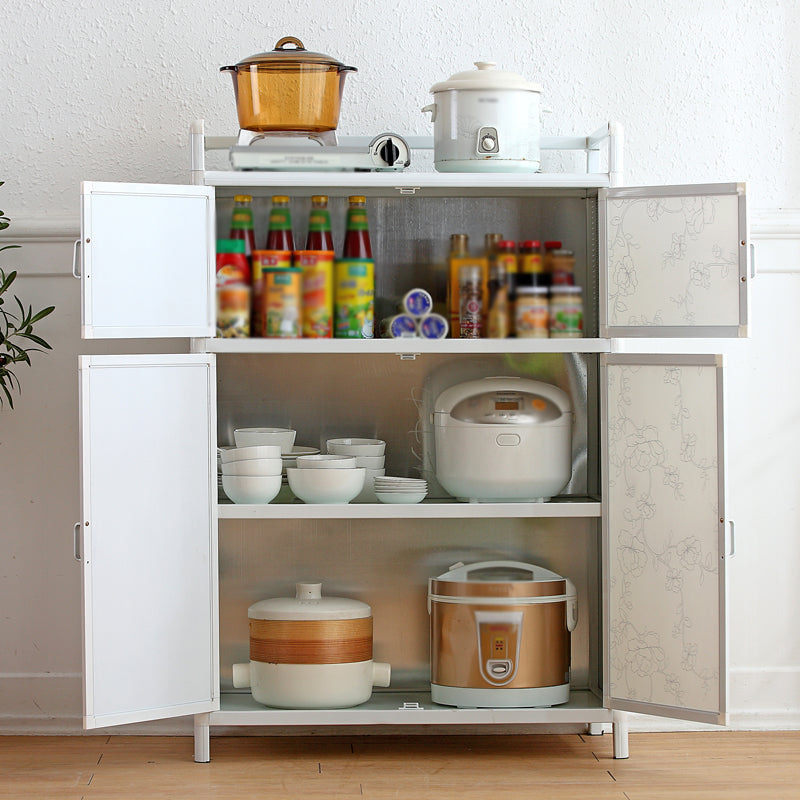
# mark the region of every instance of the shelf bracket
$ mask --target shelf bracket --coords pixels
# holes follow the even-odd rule
[[[402,360],[412,361],[416,360],[417,356],[421,355],[421,353],[412,352],[406,353],[396,353],[396,355]]]

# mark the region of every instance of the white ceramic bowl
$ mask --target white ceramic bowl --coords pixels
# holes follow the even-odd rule
[[[327,441],[326,445],[328,453],[345,455],[366,456],[379,456],[384,455],[386,445],[385,441],[377,439],[359,438],[335,438]]]
[[[376,495],[378,500],[383,503],[390,504],[413,504],[421,502],[427,496],[427,491],[418,491],[414,492],[410,491],[398,492],[383,492],[376,489]]]
[[[365,472],[364,468],[340,469],[313,469],[287,468],[287,474],[289,485],[295,495],[306,503],[313,504],[347,504],[357,496],[364,486]]]
[[[297,456],[296,463],[297,468],[328,469],[354,469],[357,465],[357,459],[353,456],[343,456],[328,454],[317,454]]]
[[[267,476],[280,475],[282,471],[283,463],[281,458],[265,458],[261,459],[247,459],[228,462],[221,465],[222,475],[237,475],[244,476],[248,475],[261,476]]]
[[[385,455],[381,455],[379,456],[355,456],[356,460],[356,466],[365,468],[369,470],[382,469],[385,467]]]
[[[272,427],[254,427],[252,428],[239,428],[234,430],[234,439],[237,447],[264,445],[277,445],[281,447],[282,452],[289,452],[293,447],[297,431],[291,429]]]
[[[227,463],[233,461],[248,459],[277,458],[281,458],[281,450],[279,446],[275,445],[263,445],[261,446],[235,447],[220,448],[219,452],[221,463]]]
[[[267,476],[256,476],[222,475],[223,490],[230,500],[239,504],[266,504],[275,498],[281,488],[281,475]]]

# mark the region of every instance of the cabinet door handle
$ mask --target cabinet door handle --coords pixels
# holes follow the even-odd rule
[[[78,249],[81,243],[81,239],[76,239],[74,243],[73,250],[72,275],[79,280],[81,276],[79,268],[78,255]]]
[[[80,534],[81,522],[74,524],[73,541],[73,550],[75,559],[80,562],[82,559],[80,551]]]
[[[729,520],[730,540],[730,549],[728,555],[729,559],[735,555],[735,525],[733,520]]]
[[[750,275],[751,279],[756,277],[756,271],[755,246],[752,242],[750,245]]]

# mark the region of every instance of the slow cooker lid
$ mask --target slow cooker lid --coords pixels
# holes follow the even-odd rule
[[[272,598],[260,601],[250,606],[248,610],[249,619],[272,620],[324,620],[365,618],[371,616],[371,609],[368,604],[353,599],[330,596],[322,597],[322,583],[296,583],[296,597]]]
[[[530,82],[517,73],[507,71],[495,70],[496,62],[490,61],[478,61],[474,64],[478,69],[460,72],[453,75],[445,81],[434,84],[429,91],[433,93],[450,90],[519,90],[539,93],[543,92],[541,86]]]

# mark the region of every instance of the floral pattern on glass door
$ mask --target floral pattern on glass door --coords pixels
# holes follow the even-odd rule
[[[719,624],[717,407],[716,366],[622,365],[608,365],[608,503],[609,515],[610,631],[611,697],[707,711],[718,711],[720,683]]]
[[[739,324],[739,264],[738,195],[609,198],[607,228],[608,254],[608,324],[612,326],[735,326]]]

